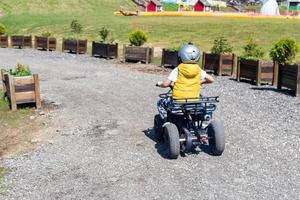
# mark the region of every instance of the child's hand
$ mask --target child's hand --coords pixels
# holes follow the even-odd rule
[[[161,81],[157,82],[156,85],[157,87],[161,87],[162,83]]]

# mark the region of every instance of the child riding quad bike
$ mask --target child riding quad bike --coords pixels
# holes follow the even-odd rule
[[[156,86],[164,88],[168,87],[172,87],[172,92],[164,93],[159,95],[160,98],[157,104],[159,114],[156,115],[154,119],[154,128],[157,139],[165,142],[168,147],[168,156],[173,159],[176,159],[180,153],[186,154],[187,153],[200,151],[204,146],[208,146],[213,155],[220,155],[223,153],[225,146],[225,138],[223,124],[216,120],[212,120],[212,114],[216,109],[216,103],[219,102],[218,97],[202,97],[200,94],[200,90],[201,84],[210,83],[214,82],[213,78],[204,71],[200,69],[200,67],[197,63],[200,57],[200,50],[190,43],[181,47],[178,53],[179,65],[178,67],[174,69],[166,80],[157,83]]]

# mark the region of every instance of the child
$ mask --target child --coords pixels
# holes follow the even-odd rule
[[[200,67],[197,63],[200,58],[200,51],[197,47],[190,43],[182,46],[179,50],[178,54],[178,58],[180,63],[170,74],[166,80],[157,83],[156,86],[164,88],[168,87],[172,87],[172,95],[173,99],[182,99],[195,98],[199,98],[200,94],[201,84],[213,83],[214,81],[213,77],[208,74],[203,70]]]

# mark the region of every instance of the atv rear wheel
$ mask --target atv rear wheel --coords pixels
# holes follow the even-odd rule
[[[176,159],[180,153],[180,148],[179,133],[177,128],[175,124],[171,123],[167,123],[164,127],[164,133],[165,141],[167,145],[168,149],[168,154],[169,158],[174,159]]]
[[[214,120],[212,120],[208,127],[207,133],[209,138],[209,146],[213,155],[218,156],[222,155],[223,152],[225,148],[225,135],[223,125],[220,121]]]

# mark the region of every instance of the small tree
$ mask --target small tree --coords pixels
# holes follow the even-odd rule
[[[1,22],[0,24],[0,35],[2,35],[6,33],[6,28]]]
[[[261,48],[262,47],[259,47],[257,43],[251,38],[250,39],[247,44],[243,47],[244,50],[242,54],[242,57],[248,59],[253,60],[257,60],[263,58],[264,54],[264,53]]]
[[[72,20],[72,21],[70,25],[71,28],[73,33],[75,33],[78,40],[78,36],[82,31],[82,25],[77,21],[79,20]]]
[[[280,64],[287,64],[292,62],[296,55],[299,51],[299,47],[296,42],[292,39],[288,38],[285,38],[281,39],[273,45],[272,49],[271,49],[269,54],[273,61],[275,61],[279,63]]]
[[[136,46],[140,46],[144,44],[146,41],[147,43],[147,37],[145,33],[141,30],[137,30],[137,31],[132,32],[129,37],[129,40],[132,45]]]
[[[106,27],[102,27],[100,31],[99,30],[99,34],[102,40],[102,42],[105,42],[110,32],[109,31]]]
[[[221,36],[214,40],[214,44],[211,50],[211,51],[213,54],[217,54],[232,53],[232,47],[228,44],[227,39],[223,36]]]

